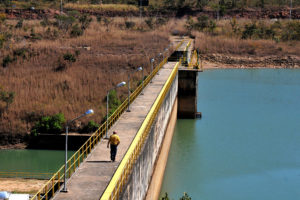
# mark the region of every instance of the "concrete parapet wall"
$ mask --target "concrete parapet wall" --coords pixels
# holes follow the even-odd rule
[[[177,96],[178,88],[178,72],[167,95],[166,96],[162,105],[151,128],[150,132],[146,140],[143,148],[132,170],[131,174],[123,192],[120,199],[129,200],[141,200],[145,198],[151,179],[155,165],[161,146],[171,114],[173,106]]]

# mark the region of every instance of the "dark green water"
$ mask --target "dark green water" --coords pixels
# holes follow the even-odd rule
[[[229,69],[225,70],[209,70],[199,73],[198,110],[202,112],[202,120],[178,120],[176,126],[162,188],[161,195],[167,192],[171,198],[177,200],[185,191],[195,200],[255,200],[259,199],[266,200],[293,200],[300,199],[300,73],[300,69],[244,69]]]
[[[54,173],[64,164],[65,160],[65,151],[40,150],[0,150],[0,172],[29,172],[50,173]],[[69,157],[75,152],[73,151],[69,151],[68,154]]]

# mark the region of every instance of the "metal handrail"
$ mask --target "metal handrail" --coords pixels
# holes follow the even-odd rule
[[[66,170],[66,178],[70,178],[76,170],[85,159],[95,146],[101,139],[104,135],[106,130],[106,126],[108,126],[108,130],[112,126],[126,109],[128,106],[128,101],[124,100],[123,102],[115,111],[90,137],[69,159],[67,163],[68,168]],[[43,199],[47,200],[51,198],[57,190],[59,190],[61,186],[64,182],[64,178],[65,174],[64,173],[65,165],[63,165],[51,178],[30,200]],[[150,81],[155,75],[160,68],[167,62],[168,58],[167,56],[160,64],[155,67],[155,68],[144,81],[144,89]],[[136,88],[136,89],[130,96],[130,103],[132,103],[135,98],[139,95],[142,90],[142,84]],[[175,51],[183,44],[183,40],[175,47]]]

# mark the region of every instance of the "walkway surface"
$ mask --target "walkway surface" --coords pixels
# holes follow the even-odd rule
[[[67,183],[67,193],[58,192],[53,199],[58,200],[99,200],[99,199],[109,183],[112,177],[139,129],[158,95],[171,73],[176,63],[174,62],[170,62],[165,64],[163,68],[159,71],[159,75],[156,75],[153,80],[153,83],[149,83],[147,87],[144,90],[144,95],[139,95],[130,106],[131,112],[125,112],[108,132],[108,135],[112,135],[112,131],[117,131],[118,135],[120,136],[121,142],[118,148],[118,154],[117,152],[116,162],[110,162],[110,151],[107,147],[107,140],[102,140],[94,149],[76,171]]]

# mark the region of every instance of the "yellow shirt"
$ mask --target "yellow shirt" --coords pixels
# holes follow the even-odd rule
[[[114,145],[118,145],[120,143],[120,139],[118,135],[114,134],[110,136],[109,142]]]

